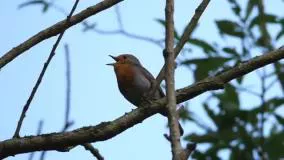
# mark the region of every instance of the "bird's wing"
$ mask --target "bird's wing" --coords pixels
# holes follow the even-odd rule
[[[152,81],[155,80],[154,76],[145,68],[141,66],[141,70],[146,77],[151,83],[152,85]],[[161,97],[164,97],[165,95],[161,87],[159,87],[158,90],[160,94]]]
[[[152,81],[155,80],[154,76],[145,68],[141,66],[141,69],[140,70],[144,73],[141,73],[145,75],[145,76],[151,83],[152,85]],[[161,97],[160,98],[164,97],[165,95],[161,87],[159,87],[158,90]],[[184,133],[184,131],[180,123],[179,124],[180,134],[183,135]],[[167,111],[165,110],[159,113],[161,113],[161,114],[167,117]]]

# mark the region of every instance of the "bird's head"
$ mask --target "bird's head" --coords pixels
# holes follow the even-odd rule
[[[106,65],[109,65],[114,66],[122,64],[128,64],[141,65],[138,59],[134,56],[130,54],[122,54],[118,56],[116,56],[108,55],[116,61],[115,63],[110,63]]]

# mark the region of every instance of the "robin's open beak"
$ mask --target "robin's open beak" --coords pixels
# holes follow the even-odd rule
[[[110,55],[109,56],[115,60],[117,62],[118,60],[118,58],[114,56]],[[109,63],[110,64],[106,64],[106,65],[110,65],[113,66],[117,63]]]

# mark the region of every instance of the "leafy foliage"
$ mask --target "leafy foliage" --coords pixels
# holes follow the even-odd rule
[[[216,21],[216,24],[218,28],[221,35],[225,35],[224,34],[236,37],[242,38],[246,35],[245,34],[243,31],[241,26],[236,22],[235,22],[228,20],[220,20]]]
[[[211,57],[207,58],[201,58],[186,60],[181,63],[183,65],[195,65],[196,67],[195,71],[194,72],[194,77],[196,81],[198,81],[209,76],[211,71],[215,71],[219,68],[223,66],[224,66],[225,63],[230,60],[230,58],[220,57]]]
[[[219,157],[218,153],[224,149],[229,151],[229,157],[225,159],[237,160],[242,159],[246,160],[255,159],[261,159],[263,154],[270,159],[279,159],[284,157],[284,152],[276,149],[284,147],[284,116],[277,113],[277,109],[284,107],[284,98],[274,97],[267,99],[262,98],[268,93],[269,88],[263,89],[260,93],[256,95],[262,103],[257,106],[250,107],[251,109],[243,109],[239,94],[247,90],[239,90],[245,77],[240,77],[236,80],[240,86],[235,86],[231,84],[227,85],[222,92],[213,92],[209,99],[213,99],[218,101],[217,105],[213,105],[208,101],[202,103],[203,108],[214,125],[214,127],[206,125],[194,112],[187,110],[180,113],[180,116],[183,121],[189,121],[194,123],[206,132],[202,134],[193,133],[186,135],[185,140],[199,144],[210,144],[210,146],[205,152],[197,151],[193,152],[193,158],[198,159],[223,159]],[[280,40],[284,33],[284,18],[272,13],[266,13],[259,10],[260,6],[262,2],[257,0],[248,0],[246,6],[241,7],[238,0],[227,0],[231,7],[232,11],[238,20],[224,19],[216,20],[216,26],[221,37],[227,36],[229,38],[237,38],[243,46],[223,46],[219,48],[219,44],[213,45],[204,39],[197,37],[188,39],[188,46],[193,46],[201,49],[204,53],[202,58],[199,56],[181,61],[180,65],[189,67],[192,71],[196,82],[205,78],[213,75],[224,69],[232,62],[239,63],[249,55],[250,47],[261,47],[265,50],[271,50],[272,42]],[[283,64],[276,63],[272,75],[276,76],[283,90],[284,80]],[[266,136],[262,136],[264,131],[262,127],[268,122],[268,117],[274,117],[275,121],[269,130],[270,134]],[[267,25],[277,25],[281,28],[277,33],[274,39],[271,39],[273,34],[268,30]],[[176,30],[175,35],[176,41],[180,40]],[[262,82],[268,77],[260,77],[259,77]],[[159,20],[159,23],[165,25],[164,21]],[[252,30],[257,27],[258,33]],[[258,10],[257,14],[254,14],[253,10]],[[266,44],[269,39],[270,44]]]
[[[249,106],[243,101],[249,98],[242,99],[241,93],[245,92],[252,93],[251,89],[242,84],[246,76],[237,78],[237,84],[233,83],[228,84],[222,92],[214,92],[210,94],[207,102],[202,102],[202,106],[208,117],[214,126],[209,126],[202,122],[201,118],[197,116],[194,112],[186,109],[180,110],[180,116],[183,121],[193,122],[203,130],[203,133],[191,133],[186,136],[185,140],[199,144],[209,144],[209,147],[203,152],[196,150],[192,156],[196,159],[220,159],[241,160],[261,159],[263,154],[270,159],[279,159],[284,157],[284,152],[280,149],[284,148],[284,116],[280,114],[277,110],[284,107],[284,98],[271,95],[266,97],[270,89],[273,84],[278,84],[283,94],[284,86],[284,64],[279,62],[270,67],[274,70],[268,75],[259,75],[258,80],[264,84],[257,89],[261,91],[253,94],[262,102],[256,106]],[[284,17],[275,13],[266,13],[264,9],[260,9],[267,7],[263,4],[263,0],[248,0],[244,1],[238,0],[227,0],[235,17],[234,19],[219,19],[215,21],[216,27],[219,32],[220,37],[232,38],[242,45],[226,44],[212,44],[207,40],[211,37],[191,37],[187,42],[187,47],[194,47],[202,50],[204,54],[180,61],[180,65],[190,68],[192,71],[196,82],[209,76],[213,76],[219,71],[225,69],[227,65],[239,63],[251,56],[250,51],[254,48],[260,48],[264,51],[275,49],[275,43],[280,41],[284,34]],[[19,8],[33,5],[42,6],[42,12],[46,12],[50,8],[50,3],[43,0],[32,0],[19,5]],[[229,156],[228,158],[219,157],[218,153],[223,150],[229,150]],[[261,128],[268,122],[271,116],[274,120],[270,128]],[[271,77],[275,77],[276,81],[270,85],[265,85],[266,80]],[[165,28],[165,20],[161,19],[155,20]],[[180,36],[175,29],[175,42],[180,41]],[[87,29],[96,27],[96,22],[92,25],[84,24]],[[278,26],[277,30],[269,30],[270,25]],[[264,129],[269,134],[263,135]],[[214,100],[217,104],[211,102],[210,100]],[[244,109],[247,107],[251,109]]]
[[[192,122],[204,130],[203,134],[192,133],[187,135],[184,139],[199,144],[210,144],[207,150],[203,152],[199,151],[194,152],[193,158],[198,159],[230,159],[235,160],[242,159],[246,160],[255,159],[261,159],[262,155],[266,156],[270,159],[279,159],[284,157],[284,152],[275,148],[283,148],[284,143],[284,116],[277,112],[278,108],[284,107],[284,97],[272,97],[269,99],[265,99],[261,96],[271,93],[268,86],[264,85],[264,89],[259,93],[255,94],[261,102],[258,106],[241,106],[245,104],[239,95],[242,93],[251,90],[242,86],[242,82],[247,77],[239,77],[237,80],[239,86],[228,84],[222,92],[213,92],[209,97],[209,101],[203,102],[202,106],[211,121],[214,125],[214,127],[201,123],[201,119],[194,116],[194,112],[189,112],[185,120]],[[284,22],[282,17],[273,13],[261,13],[259,9],[260,1],[256,0],[248,0],[246,6],[241,6],[237,0],[227,0],[231,7],[232,11],[238,20],[224,19],[216,20],[216,26],[221,37],[233,38],[238,40],[242,45],[233,47],[229,44],[223,46],[219,44],[213,45],[204,39],[201,41],[197,38],[189,40],[189,46],[193,46],[198,47],[204,51],[203,58],[197,57],[186,59],[179,64],[191,68],[196,82],[202,79],[213,75],[218,71],[223,69],[232,62],[239,63],[248,56],[252,47],[262,47],[264,51],[270,50],[275,41],[279,41],[284,34]],[[276,77],[283,90],[284,75],[282,63],[277,63],[273,66],[274,70],[270,75]],[[274,117],[274,123],[270,122],[271,128],[264,128],[265,132],[269,131],[268,135],[263,136],[263,130],[262,126],[268,123],[268,119]],[[268,30],[268,25],[274,25],[280,27],[275,37],[272,36],[275,34]],[[229,154],[228,158],[219,157],[219,152],[223,150],[227,150]],[[259,75],[259,80],[264,82],[267,77]],[[211,100],[217,101],[217,105],[212,105]],[[270,40],[267,46],[266,39]],[[247,107],[252,109],[243,109]],[[266,30],[267,34],[262,30]],[[265,29],[262,25],[265,24]]]

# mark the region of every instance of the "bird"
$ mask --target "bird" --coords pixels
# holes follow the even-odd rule
[[[117,56],[108,55],[116,62],[107,64],[108,65],[113,66],[117,81],[118,87],[120,92],[125,98],[126,99],[135,106],[138,107],[143,103],[143,100],[145,100],[145,96],[148,95],[149,92],[152,88],[153,83],[154,85],[155,79],[151,73],[145,68],[143,66],[138,59],[134,55],[130,54],[122,54]],[[162,90],[160,86],[153,94],[152,98],[155,99],[159,99],[165,96],[164,92]],[[167,111],[166,109],[160,112],[163,116],[167,117]],[[180,124],[179,123],[180,133],[182,136],[184,132]]]

